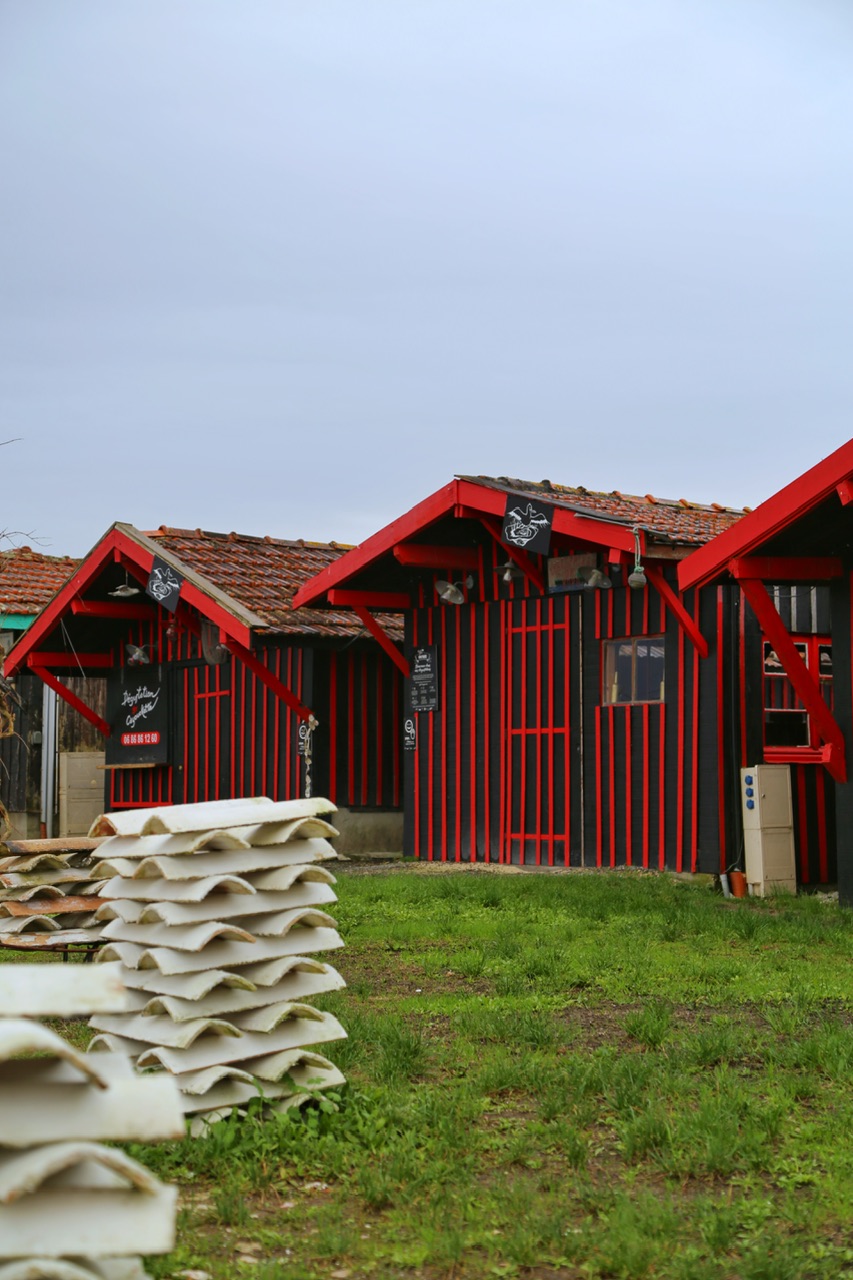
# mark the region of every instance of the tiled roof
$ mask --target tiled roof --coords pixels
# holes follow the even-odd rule
[[[48,556],[26,546],[0,552],[0,615],[36,615],[67,580],[78,566],[80,562],[69,557]]]
[[[548,502],[579,514],[589,514],[625,525],[637,526],[669,542],[694,545],[704,544],[740,519],[749,509],[730,508],[715,503],[708,505],[680,499],[663,499],[650,494],[643,496],[628,495],[617,490],[608,493],[561,485],[550,481],[533,482],[507,477],[461,476],[457,478],[533,499]]]
[[[269,537],[161,527],[145,534],[190,568],[264,620],[272,630],[287,633],[334,636],[357,636],[366,633],[363,625],[350,611],[291,609],[291,599],[298,588],[349,550],[348,544],[285,540]],[[389,633],[398,638],[402,636],[401,620],[394,616],[377,615]]]

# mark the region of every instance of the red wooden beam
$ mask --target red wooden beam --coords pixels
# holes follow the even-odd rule
[[[404,610],[411,607],[411,597],[405,593],[341,589],[330,589],[327,594],[328,603],[332,606],[351,608],[355,610],[360,607],[392,611]]]
[[[99,731],[105,737],[110,737],[111,729],[108,723],[83,702],[76,694],[65,686],[51,671],[33,665],[34,674],[57,693],[61,698]]]
[[[270,691],[290,708],[300,720],[307,721],[312,717],[312,712],[300,700],[254,653],[232,637],[228,635],[226,642],[229,649]]]
[[[29,668],[47,668],[51,667],[72,668],[112,668],[114,664],[112,655],[108,653],[76,653],[64,652],[32,652],[27,655],[26,663]]]
[[[521,549],[509,546],[502,541],[502,527],[497,521],[485,516],[480,516],[481,522],[502,549],[543,595],[547,594],[547,589],[542,575],[538,567],[528,554]]]
[[[463,571],[474,571],[479,569],[479,551],[475,548],[470,548],[409,543],[397,544],[393,549],[394,556],[401,565],[431,569],[451,569]]]
[[[647,578],[657,591],[666,605],[694,645],[700,657],[705,658],[709,652],[708,642],[702,634],[696,622],[687,610],[682,601],[666,580],[661,569],[647,561],[643,567]]]
[[[736,557],[729,562],[729,570],[736,579],[746,578],[760,579],[774,583],[790,581],[817,582],[842,577],[844,571],[841,559],[836,557],[761,557]]]
[[[835,781],[846,782],[847,775],[843,734],[821,694],[818,682],[806,665],[784,625],[763,582],[757,579],[745,578],[740,580],[741,588],[755,614],[765,638],[773,647],[790,681],[826,745],[824,752],[824,763]]]
[[[410,667],[408,662],[392,640],[385,632],[379,622],[362,606],[355,606],[352,610],[374,637],[389,657],[407,678],[410,674]]]
[[[75,615],[108,619],[135,620],[151,620],[157,610],[152,601],[150,605],[140,602],[123,601],[117,600],[106,601],[75,598],[71,603],[71,613]]]

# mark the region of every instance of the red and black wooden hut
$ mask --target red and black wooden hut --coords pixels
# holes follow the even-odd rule
[[[765,761],[791,764],[800,881],[837,879],[841,900],[853,905],[853,698],[851,609],[853,605],[853,440],[849,442],[768,499],[730,529],[679,565],[679,582],[684,591],[730,590],[733,583],[747,602],[733,648],[737,658],[731,684],[734,733],[729,747],[735,768]]]
[[[580,866],[628,866],[717,871],[734,856],[737,831],[726,800],[738,794],[727,757],[726,689],[733,673],[728,639],[736,625],[736,589],[724,586],[678,592],[677,562],[742,517],[733,509],[501,478],[459,477],[323,570],[296,594],[294,604],[315,609],[357,608],[366,622],[373,611],[402,612],[406,631],[405,850],[418,858]]]
[[[114,809],[261,794],[282,800],[304,794],[308,743],[314,794],[326,795],[340,807],[344,834],[352,847],[400,848],[402,837],[402,675],[395,664],[353,612],[291,608],[295,588],[342,556],[346,546],[165,528],[147,534],[119,522],[108,531],[11,650],[5,662],[7,678],[26,670],[34,673],[104,734],[106,754],[105,807]],[[69,675],[106,676],[108,714],[98,715],[68,685]],[[383,617],[392,650],[399,620]]]

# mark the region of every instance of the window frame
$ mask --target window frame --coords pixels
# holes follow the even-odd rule
[[[761,686],[762,740],[764,758],[767,763],[796,763],[819,762],[823,759],[820,735],[810,713],[804,708],[792,708],[790,714],[805,714],[808,742],[797,745],[773,745],[767,743],[767,711],[787,714],[784,708],[768,706],[766,683],[768,679],[790,680],[783,668],[780,676],[768,676],[765,665],[767,647],[774,652],[772,644],[762,636],[761,655]],[[805,663],[811,675],[816,673],[821,694],[825,685],[830,688],[830,696],[827,704],[832,711],[833,677],[825,678],[820,676],[820,655],[822,649],[828,648],[832,654],[832,641],[830,635],[798,632],[791,634],[790,638],[800,651],[805,651]]]
[[[664,705],[666,690],[666,634],[662,633],[648,636],[626,636],[602,639],[601,666],[601,705],[606,707]],[[658,642],[663,650],[663,677],[659,683],[660,693],[659,697],[641,698],[635,697],[637,686],[637,645],[650,645]],[[632,649],[631,662],[631,698],[612,699],[609,695],[609,688],[612,682],[608,682],[608,646],[622,646],[630,644]]]

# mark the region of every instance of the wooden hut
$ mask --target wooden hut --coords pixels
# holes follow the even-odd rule
[[[284,800],[305,794],[309,778],[315,793],[330,797],[340,808],[345,840],[350,848],[399,849],[401,845],[402,676],[388,654],[375,644],[364,624],[349,611],[292,610],[294,589],[345,553],[343,545],[165,528],[147,534],[118,522],[105,534],[6,657],[6,676],[32,672],[97,730],[105,745],[104,804],[108,810],[260,794]],[[71,688],[69,676],[105,676],[107,689],[106,711],[96,710]],[[398,620],[386,616],[382,621],[393,641]]]
[[[853,557],[853,440],[848,443],[789,484],[713,541],[696,551],[679,566],[679,584],[684,591],[738,591],[748,603],[735,636],[730,691],[734,731],[728,745],[733,770],[763,762],[789,763],[792,773],[799,880],[837,881],[842,902],[853,905],[853,679],[851,675],[851,580]]]
[[[373,613],[396,611],[405,624],[405,850],[418,858],[577,866],[631,866],[715,872],[737,858],[737,829],[728,804],[737,787],[727,749],[726,691],[732,678],[731,636],[738,628],[738,590],[725,585],[678,591],[677,562],[738,522],[744,513],[724,507],[510,479],[471,476],[458,478],[328,566],[297,592],[293,602],[317,612],[353,608],[367,625]],[[382,640],[378,618],[372,630]]]

